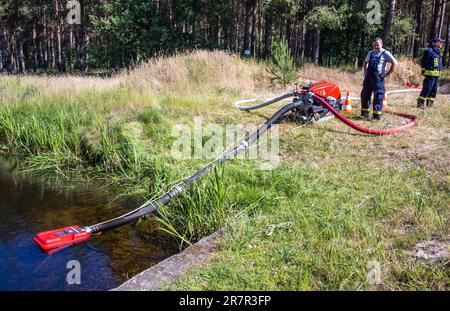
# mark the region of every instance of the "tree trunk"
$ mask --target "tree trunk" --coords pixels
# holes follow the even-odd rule
[[[8,61],[7,68],[8,74],[13,74],[15,67],[15,57],[13,55],[13,48],[11,48],[10,58],[9,56]]]
[[[252,56],[255,56],[256,54],[256,50],[257,32],[256,22],[257,24],[257,5],[256,0],[254,4],[251,9],[252,21],[251,42],[251,52]]]
[[[58,21],[57,30],[58,52],[58,70],[62,73],[66,72],[66,68],[67,44],[68,38],[67,38],[65,26],[66,23],[65,9],[64,5],[65,1],[61,0],[56,0],[56,4],[57,6],[56,11],[57,23]]]
[[[5,36],[4,38],[3,34],[0,34],[0,73],[3,73],[4,69],[4,61],[6,57],[5,58],[6,54],[5,51],[6,47]]]
[[[289,48],[291,49],[292,47],[291,41],[292,39],[292,30],[291,21],[287,20],[286,23],[286,40]]]
[[[306,43],[306,38],[307,32],[306,21],[304,20],[302,21],[301,38],[301,63],[303,64],[305,61]]]
[[[312,59],[315,65],[319,65],[320,49],[321,30],[317,29],[314,32],[313,52]]]
[[[4,46],[3,41],[3,37],[0,37],[0,73],[3,73],[4,68],[3,63],[3,52]]]
[[[257,55],[261,56],[262,54],[263,56],[263,46],[264,48],[263,41],[264,37],[263,28],[263,18],[262,7],[260,4],[258,7],[258,14],[257,12],[258,20],[258,32],[257,30],[258,37],[257,44],[258,46],[257,51]]]
[[[244,33],[243,50],[243,55],[246,56],[250,56],[251,52],[250,49],[250,19],[252,15],[252,2],[254,2],[250,0],[246,2],[245,9]]]
[[[34,22],[32,31],[33,49],[33,70],[36,74],[37,70],[38,64],[38,56],[37,58],[38,53],[37,48],[37,44],[36,39],[37,41],[36,22],[35,24]]]
[[[414,41],[413,56],[416,58],[420,56],[421,37],[422,27],[422,11],[423,1],[421,0],[416,0],[415,13],[415,18],[416,26],[415,30],[416,38],[415,36]]]
[[[234,51],[236,52],[240,51],[240,34],[241,30],[240,25],[240,11],[241,13],[240,6],[240,1],[237,1],[236,8],[235,21],[236,29],[235,42],[235,46]]]
[[[115,72],[118,73],[119,73],[120,69],[120,62],[121,56],[120,49],[118,48],[116,48],[115,53]]]
[[[86,68],[86,60],[87,56],[86,53],[88,37],[87,38],[86,28],[85,7],[82,2],[83,1],[80,1],[81,7],[81,24],[79,28],[79,31],[77,39],[77,49],[76,68],[81,71],[84,71]]]
[[[70,71],[72,68],[72,55],[74,44],[73,29],[73,25],[68,26],[70,27],[69,33],[67,37],[66,55],[67,63]]]
[[[445,16],[446,3],[444,0],[441,5],[441,7],[439,19],[440,20],[439,22],[438,37],[442,37],[442,32],[443,32]]]
[[[46,71],[48,69],[49,65],[49,57],[50,45],[50,41],[48,35],[47,26],[46,21],[44,21],[43,38],[44,42],[43,53],[43,67]]]
[[[20,74],[24,74],[25,72],[25,64],[23,46],[23,41],[22,37],[21,30],[19,30],[19,34],[17,35],[16,42],[16,60],[18,72]]]
[[[445,47],[444,56],[445,66],[448,68],[450,64],[450,50],[449,46],[450,42],[450,16],[448,16],[447,21],[447,33]]]
[[[439,31],[441,20],[441,9],[442,1],[440,0],[434,0],[433,12],[432,19],[432,23],[430,29],[429,37],[429,41],[430,41],[434,38],[439,36]]]
[[[389,41],[389,37],[392,26],[394,20],[397,1],[398,0],[389,0],[389,6],[385,21],[383,34],[382,37],[385,46],[387,46]]]
[[[265,22],[265,26],[264,45],[264,54],[265,58],[267,58],[271,55],[270,42],[271,35],[272,29],[272,21],[271,17],[267,16]]]
[[[59,72],[62,72],[62,27],[60,21],[60,9],[59,0],[55,0],[55,17],[57,22],[56,31],[56,43],[57,63],[56,61],[57,68]]]
[[[8,73],[8,74],[12,74],[14,69],[13,64],[14,64],[13,49],[11,42],[11,38],[8,35],[8,33],[5,29],[4,35],[5,33],[6,43],[5,41],[6,47],[5,45],[6,50],[5,57],[4,55],[5,61],[5,66]]]
[[[51,38],[50,42],[51,48],[51,67],[52,69],[56,68],[55,45],[55,36],[53,30],[51,33]]]

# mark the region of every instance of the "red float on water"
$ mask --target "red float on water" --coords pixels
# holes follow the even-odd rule
[[[60,229],[47,231],[39,233],[34,237],[34,241],[38,244],[41,249],[45,251],[48,251],[67,246],[73,244],[82,242],[88,239],[92,235],[85,230],[85,229],[78,226],[71,226]]]

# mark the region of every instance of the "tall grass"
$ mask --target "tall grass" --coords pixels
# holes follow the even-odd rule
[[[140,180],[151,170],[152,160],[149,154],[146,139],[147,135],[156,136],[163,130],[154,130],[161,127],[165,128],[160,123],[161,117],[151,117],[151,115],[157,116],[158,112],[154,113],[151,107],[136,116],[129,116],[126,110],[119,112],[120,116],[115,116],[115,102],[120,94],[115,92],[93,92],[84,97],[67,98],[63,97],[57,98],[38,97],[6,105],[0,109],[0,142],[8,149],[9,153],[15,154],[25,157],[25,161],[28,171],[46,173],[65,171],[82,172],[93,171],[104,174],[119,175],[125,176],[129,180]]]
[[[163,225],[162,230],[179,239],[181,248],[184,243],[190,244],[210,234],[223,227],[232,210],[227,204],[226,200],[227,194],[227,187],[224,180],[225,174],[225,165],[222,164],[214,168],[205,179],[198,182],[167,207],[162,207],[158,213],[158,221]]]
[[[13,150],[23,150],[31,155],[52,153],[56,156],[64,156],[68,154],[73,154],[77,158],[79,155],[79,149],[81,138],[78,132],[79,126],[89,126],[92,122],[93,115],[75,102],[52,102],[46,103],[31,101],[26,101],[18,105],[9,105],[0,110],[0,137],[3,143],[5,143]]]
[[[166,93],[170,92],[187,97],[194,96],[199,93],[213,93],[219,90],[227,89],[244,93],[254,92],[258,88],[267,85],[265,67],[260,65],[253,61],[245,62],[241,61],[238,56],[219,51],[210,52],[198,50],[190,53],[177,55],[178,56],[157,58],[148,62],[143,64],[124,78],[125,84],[135,89],[140,90],[150,89],[157,93]]]
[[[117,77],[113,78],[101,78],[93,77],[71,76],[67,75],[61,76],[47,76],[43,75],[37,76],[23,76],[19,77],[2,75],[0,82],[0,93],[2,96],[2,103],[9,102],[20,99],[16,97],[18,93],[24,94],[24,91],[28,90],[28,95],[32,95],[34,96],[38,94],[48,97],[62,97],[60,96],[72,97],[88,91],[99,91],[111,89],[116,87],[120,87],[121,79]]]

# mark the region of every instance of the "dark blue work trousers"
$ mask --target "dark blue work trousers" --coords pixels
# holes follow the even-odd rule
[[[438,81],[439,83],[439,77],[435,76],[426,76],[424,81],[423,84],[423,88],[421,93],[419,97],[420,100],[434,102],[437,95]]]
[[[373,111],[374,115],[381,115],[383,107],[383,100],[385,96],[385,82],[378,72],[373,72],[369,70],[364,80],[363,89],[361,95],[361,107],[362,113],[369,113],[371,104],[372,94],[374,95],[373,104]]]

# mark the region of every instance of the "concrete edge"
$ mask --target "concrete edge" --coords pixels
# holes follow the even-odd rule
[[[156,265],[140,273],[116,288],[111,291],[159,291],[162,286],[167,285],[184,275],[190,270],[196,267],[207,263],[213,256],[218,247],[219,242],[223,234],[220,230],[205,238],[204,238],[195,244],[187,248],[181,252],[168,258]]]

